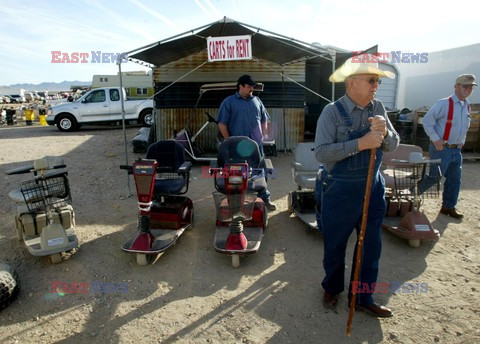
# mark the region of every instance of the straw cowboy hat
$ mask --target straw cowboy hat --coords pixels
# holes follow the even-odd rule
[[[335,83],[339,82],[343,82],[349,77],[353,75],[364,74],[372,74],[377,75],[380,77],[387,77],[391,79],[395,79],[395,74],[389,71],[385,71],[378,68],[378,62],[363,62],[366,61],[378,61],[378,57],[373,55],[367,54],[351,57],[329,77],[329,81]]]

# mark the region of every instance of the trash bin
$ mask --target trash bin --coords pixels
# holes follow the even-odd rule
[[[32,109],[24,109],[24,114],[26,122],[26,125],[32,125],[34,120],[34,110]]]
[[[42,108],[40,108],[39,111],[39,121],[40,125],[45,126],[47,126],[48,125],[46,121],[46,117],[47,113],[46,109]]]

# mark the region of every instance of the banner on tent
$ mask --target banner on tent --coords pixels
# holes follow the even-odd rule
[[[208,62],[224,61],[245,60],[252,60],[252,54],[251,35],[244,35],[240,36],[207,37]]]

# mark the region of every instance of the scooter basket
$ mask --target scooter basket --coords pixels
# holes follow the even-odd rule
[[[255,193],[251,193],[228,195],[218,192],[212,192],[215,203],[217,219],[218,221],[225,222],[232,221],[235,217],[239,216],[243,216],[245,221],[251,220],[257,194]]]
[[[412,164],[401,166],[395,166],[394,171],[395,188],[397,189],[398,196],[413,195],[421,196],[423,198],[438,198],[440,191],[440,185],[441,175],[438,164],[430,163],[422,163],[420,164]]]
[[[47,211],[48,209],[64,207],[70,198],[70,191],[67,177],[65,175],[61,175],[43,179],[41,178],[24,182],[21,185],[21,191],[29,211],[32,212]]]

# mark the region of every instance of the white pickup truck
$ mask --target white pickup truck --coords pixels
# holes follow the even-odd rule
[[[122,120],[122,106],[120,98],[120,87],[106,87],[93,89],[74,102],[64,103],[54,106],[47,116],[46,120],[49,125],[56,125],[60,131],[75,131],[85,124],[97,124],[120,121]],[[124,100],[125,120],[130,121],[134,120],[145,126],[151,126],[153,123],[153,99],[146,99],[144,100]],[[124,99],[126,99],[126,95],[124,90]]]

